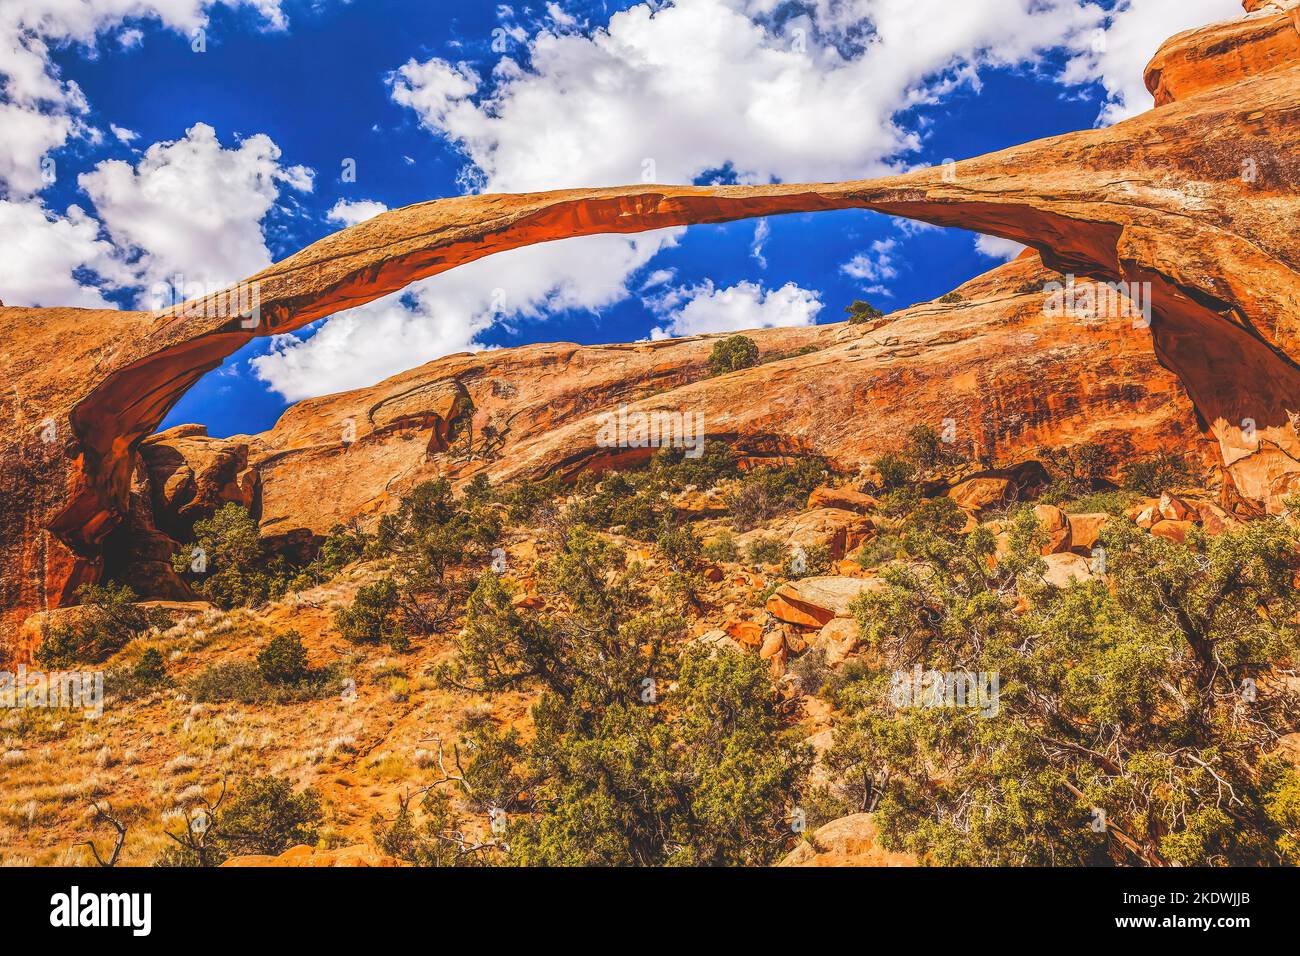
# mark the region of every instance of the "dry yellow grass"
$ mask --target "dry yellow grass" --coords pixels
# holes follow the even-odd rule
[[[105,850],[111,845],[111,830],[92,821],[91,802],[107,802],[130,829],[120,865],[149,865],[170,842],[164,833],[204,796],[215,796],[224,777],[233,785],[246,776],[271,773],[320,791],[326,817],[321,840],[332,846],[370,842],[370,820],[376,812],[391,816],[404,789],[423,785],[432,775],[431,739],[454,740],[463,711],[487,707],[486,701],[439,689],[428,673],[449,651],[448,635],[419,640],[411,654],[396,655],[385,647],[355,647],[333,634],[332,615],[376,570],[360,565],[326,585],[288,597],[261,610],[197,615],[160,634],[131,642],[109,664],[132,664],[149,646],[160,649],[175,686],[131,701],[106,700],[102,718],[56,711],[16,710],[0,716],[0,865],[92,864],[88,849],[74,845],[94,837]],[[193,703],[182,691],[188,680],[213,663],[252,660],[271,635],[292,627],[303,636],[312,666],[335,665],[355,681],[355,697],[332,693],[323,699],[281,704]],[[522,694],[495,697],[490,708],[497,718],[514,724],[527,719],[528,697]]]

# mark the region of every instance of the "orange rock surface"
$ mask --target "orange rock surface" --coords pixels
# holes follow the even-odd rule
[[[784,867],[825,867],[836,866],[883,867],[916,866],[919,862],[910,854],[888,851],[879,845],[877,828],[871,813],[858,813],[831,821],[818,829],[812,836],[811,841],[803,841],[776,865]]]
[[[304,845],[291,848],[276,856],[264,855],[253,855],[233,857],[223,862],[220,866],[234,868],[293,868],[344,867],[359,868],[382,867],[390,868],[402,865],[396,858],[383,854],[374,848],[366,845],[358,845],[329,850],[324,850]]]
[[[194,521],[210,514],[227,502],[252,508],[258,495],[259,475],[248,463],[248,445],[241,442],[209,437],[203,426],[185,424],[150,437],[140,444],[140,456],[148,474],[153,514],[160,529],[177,538],[186,538],[191,534]]]
[[[853,601],[863,594],[883,589],[885,585],[881,579],[832,576],[823,576],[800,579],[783,584],[769,598],[766,607],[769,614],[781,621],[801,626],[820,629],[836,618],[847,618],[851,616],[850,607]]]
[[[481,471],[495,481],[597,471],[646,459],[653,450],[599,447],[598,416],[626,402],[629,411],[701,411],[707,437],[725,441],[745,457],[822,454],[837,468],[853,471],[901,443],[912,424],[956,422],[956,442],[965,452],[1014,457],[1048,444],[1128,438],[1140,449],[1185,447],[1197,439],[1194,412],[1178,380],[1159,366],[1150,350],[1150,335],[1112,324],[1085,329],[1052,322],[1042,314],[1042,284],[1052,276],[1032,253],[959,286],[960,303],[923,303],[893,314],[872,331],[846,324],[749,332],[764,356],[815,347],[814,351],[711,378],[706,363],[717,336],[609,346],[542,345],[442,358],[365,389],[305,401],[291,408],[270,432],[244,438],[262,478],[262,528],[269,536],[303,526],[321,535],[338,521],[378,515],[414,483],[440,473],[461,480]],[[431,452],[422,432],[371,432],[365,411],[409,390],[441,383],[462,383],[473,407],[475,451],[469,454],[463,432],[447,454]],[[338,436],[345,422],[356,421],[356,441],[345,447]],[[793,529],[790,540],[811,543],[817,534]],[[483,439],[486,427],[503,437],[491,446]],[[846,539],[839,548],[850,551],[861,537]],[[762,398],[737,403],[736,394]]]
[[[1144,81],[1159,106],[1254,77],[1293,67],[1300,54],[1300,0],[1245,0],[1244,6],[1251,16],[1190,30],[1170,38],[1159,50],[1144,72]]]

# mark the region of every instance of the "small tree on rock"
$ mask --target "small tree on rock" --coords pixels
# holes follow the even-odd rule
[[[716,342],[709,359],[711,374],[718,375],[751,367],[758,363],[759,351],[757,344],[745,335],[734,335]]]

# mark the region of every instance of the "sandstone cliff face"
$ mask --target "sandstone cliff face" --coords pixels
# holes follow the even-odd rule
[[[251,508],[255,506],[259,491],[258,472],[248,465],[248,444],[233,440],[210,438],[202,425],[183,425],[152,436],[141,443],[138,455],[147,474],[152,511],[159,528],[172,537],[183,540],[191,536],[195,522],[209,515],[228,502]]]
[[[613,459],[596,445],[595,416],[625,403],[634,408],[653,394],[665,408],[674,405],[679,387],[706,377],[712,337],[639,344],[583,347],[567,343],[533,345],[510,350],[448,356],[365,389],[304,401],[290,408],[271,431],[246,438],[252,450],[250,459],[262,477],[262,530],[267,537],[303,528],[321,534],[337,523],[376,517],[419,481],[442,474],[461,480],[482,471],[493,477],[569,472]],[[838,326],[753,332],[766,351],[791,351],[831,340]],[[383,411],[401,402],[421,413],[381,426]],[[559,437],[535,459],[528,450],[547,433]],[[647,456],[651,451],[608,450],[623,457]],[[303,507],[304,494],[314,502],[309,510]]]
[[[860,207],[975,230],[1028,243],[1057,272],[1148,285],[1152,311],[1150,342],[1158,362],[1179,378],[1224,470],[1230,498],[1274,510],[1300,477],[1300,437],[1293,422],[1300,385],[1296,323],[1300,310],[1300,160],[1300,62],[1294,55],[1295,4],[1259,3],[1241,25],[1212,27],[1175,37],[1156,57],[1149,78],[1160,108],[1114,127],[1060,136],[940,168],[857,183],[739,187],[639,186],[520,195],[456,197],[395,210],[326,238],[249,280],[260,299],[260,314],[246,319],[225,293],[159,313],[0,308],[0,347],[13,389],[0,438],[3,539],[0,543],[0,609],[8,632],[32,610],[67,602],[78,584],[101,573],[105,540],[128,514],[139,446],[187,388],[254,336],[284,332],[493,252],[566,236],[643,230],[788,212]],[[885,429],[836,411],[870,395],[844,375],[802,401],[822,407],[791,417],[795,380],[807,390],[835,380],[830,362],[857,361],[884,400],[883,376],[907,373],[925,379],[924,360],[888,351],[903,342],[940,360],[953,356],[936,316],[913,312],[903,322],[934,321],[935,337],[836,343],[793,367],[779,362],[730,383],[732,396],[770,387],[777,399],[770,412],[719,405],[718,435],[776,435],[778,444],[804,443],[830,451],[827,433],[842,428],[844,456]],[[451,405],[420,394],[414,418],[395,406],[355,422],[360,434],[409,434],[427,456],[454,439],[457,390],[448,384]],[[972,362],[964,367],[972,421],[1005,400],[1007,386],[1035,390],[1015,410],[1028,409],[1026,435],[1062,411],[1051,390],[1077,374],[987,379]],[[595,457],[561,429],[520,444],[518,460],[489,466],[495,475],[567,468]],[[272,456],[286,452],[324,468],[334,450],[275,449],[274,438],[250,443],[268,488],[278,484]],[[1117,379],[1092,381],[1088,408],[1123,402]],[[720,385],[694,381],[681,387],[683,401],[715,402]],[[893,388],[929,419],[936,410],[904,388]],[[980,425],[981,440],[995,446],[1010,430]],[[1080,331],[1073,319],[1050,337],[1062,343]]]
[[[1177,35],[1163,45],[1144,72],[1144,79],[1158,106],[1293,67],[1300,52],[1300,0],[1245,0],[1244,6],[1250,15],[1243,19],[1211,25]]]
[[[262,528],[268,537],[302,527],[323,535],[334,523],[373,518],[416,482],[441,474],[461,481],[481,472],[495,481],[597,471],[648,456],[654,449],[605,448],[598,441],[602,414],[625,404],[628,413],[664,411],[701,415],[705,437],[726,441],[746,459],[817,453],[846,471],[860,468],[883,451],[899,447],[913,424],[952,425],[954,442],[963,450],[998,458],[1032,454],[1039,446],[1128,439],[1138,453],[1197,444],[1194,412],[1180,383],[1154,360],[1149,331],[1115,319],[1061,323],[1043,315],[1044,284],[1053,276],[1032,252],[956,289],[960,302],[920,304],[866,327],[845,324],[749,332],[760,348],[760,366],[712,378],[706,364],[717,335],[615,346],[536,345],[500,352],[449,356],[362,390],[310,400],[292,407],[270,432],[248,437],[252,463],[262,475]],[[423,430],[371,428],[371,412],[419,389],[432,393],[461,387],[468,399],[460,440],[444,451],[428,441]],[[360,423],[351,444],[342,442],[349,423]]]

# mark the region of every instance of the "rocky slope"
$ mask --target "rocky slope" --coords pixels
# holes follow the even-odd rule
[[[258,608],[223,611],[203,602],[161,604],[175,623],[138,636],[106,661],[108,701],[98,720],[45,709],[10,711],[0,716],[0,865],[90,864],[83,840],[112,837],[87,811],[101,803],[129,827],[122,865],[149,865],[164,851],[183,817],[227,782],[267,773],[320,794],[325,816],[318,846],[229,860],[231,866],[388,866],[396,862],[377,848],[371,824],[377,814],[391,822],[402,799],[439,775],[438,753],[478,720],[531,737],[536,690],[528,685],[487,695],[450,687],[434,675],[453,655],[462,619],[421,637],[402,653],[376,643],[350,643],[338,634],[333,615],[387,572],[383,559],[351,564],[324,584],[294,592]],[[818,755],[813,780],[826,779],[825,755],[844,717],[815,686],[851,662],[870,663],[879,652],[866,646],[849,606],[855,596],[882,587],[879,570],[844,554],[899,524],[854,483],[817,487],[801,502],[735,537],[736,554],[702,564],[697,601],[681,638],[763,659],[788,714],[788,727]],[[1181,537],[1196,526],[1217,535],[1231,522],[1200,489],[1134,501],[1127,517],[1038,504],[1034,512],[1045,530],[1043,581],[1058,587],[1095,574],[1088,557],[1102,525],[1130,521],[1158,536]],[[322,692],[300,698],[240,697],[240,688],[226,685],[224,695],[200,696],[195,687],[216,668],[251,665],[270,640],[291,630],[302,636],[311,668],[329,668],[334,676]],[[781,866],[907,866],[916,858],[881,847],[872,815],[856,813],[790,835]],[[506,555],[504,578],[518,593],[515,608],[547,614],[562,609],[537,569],[554,554],[554,538],[540,524],[510,522],[500,543]],[[1005,500],[1013,483],[1032,484],[1028,468],[1017,474],[972,476],[948,493],[976,521]],[[600,538],[626,548],[626,560],[643,568],[647,587],[662,587],[673,566],[656,545],[602,528]],[[731,531],[733,517],[686,490],[672,501],[704,541]],[[166,661],[167,684],[122,693],[123,677],[151,649]],[[794,579],[784,562],[795,546],[827,549],[829,570]],[[465,804],[466,830],[486,839],[489,819]],[[775,540],[782,555],[773,561],[756,557],[750,547],[760,539]],[[66,608],[44,614],[68,622],[85,608]],[[995,516],[982,522],[1005,541],[1004,526]],[[818,676],[817,654],[829,670]]]
[[[1136,348],[1144,342],[1187,392],[1200,431],[1225,469],[1225,504],[1275,511],[1300,476],[1300,437],[1293,422],[1300,375],[1294,359],[1300,298],[1300,160],[1300,40],[1294,2],[1248,3],[1247,18],[1174,37],[1155,58],[1147,78],[1159,108],[1117,126],[1046,139],[938,169],[851,183],[741,187],[638,186],[511,196],[462,196],[396,210],[327,238],[248,280],[261,301],[258,317],[245,320],[224,294],[157,314],[1,308],[0,350],[13,388],[0,436],[0,624],[11,634],[31,611],[69,601],[77,585],[103,573],[105,546],[145,496],[155,499],[140,446],[187,387],[254,336],[283,332],[493,252],[563,237],[824,209],[864,208],[1014,239],[1034,246],[1049,269],[1103,280],[1143,283],[1153,309],[1150,329],[1093,328],[1076,317],[1031,323],[1034,294],[1025,275],[1022,305],[1005,285],[953,309],[911,309],[876,331],[815,330],[817,352],[754,369],[731,381],[693,381],[708,342],[603,350],[613,365],[652,381],[662,359],[682,403],[700,402],[710,427],[758,455],[811,446],[840,460],[876,453],[863,444],[906,431],[878,416],[906,396],[905,420],[954,417],[989,454],[1039,441],[1059,442],[1122,420],[1128,434],[1144,436],[1178,390]],[[321,439],[335,411],[360,410],[357,447],[376,450],[375,473],[404,478],[418,458],[448,454],[471,401],[477,415],[501,415],[510,401],[473,384],[495,376],[482,363],[540,367],[577,349],[551,346],[525,350],[512,359],[454,357],[390,392],[292,410],[270,435],[247,440],[249,460],[262,477],[263,521],[276,534],[309,524],[283,463],[293,458],[326,477],[357,474],[338,460],[342,442]],[[532,421],[547,432],[527,436],[521,415],[509,457],[467,463],[496,475],[528,475],[600,464],[587,420],[596,405],[572,386],[571,418]],[[381,509],[382,491],[333,493],[328,518]],[[754,409],[735,408],[736,388],[765,397]],[[1041,336],[1009,355],[1003,333],[1017,335]],[[1057,365],[1076,346],[1093,365]],[[636,394],[615,384],[605,394]]]

